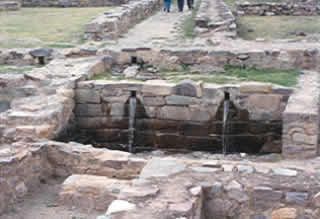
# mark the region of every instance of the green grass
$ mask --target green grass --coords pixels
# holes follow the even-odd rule
[[[230,83],[234,84],[245,81],[251,81],[264,82],[276,84],[289,87],[294,87],[297,82],[297,78],[299,74],[299,70],[297,69],[288,70],[270,69],[252,67],[248,68],[244,68],[240,66],[226,65],[224,68],[224,72],[215,72],[203,74],[200,72],[178,71],[174,70],[163,69],[159,72],[161,80],[162,79],[175,83],[185,79],[189,79],[195,81],[201,81],[207,83],[225,84]],[[91,80],[114,80],[112,81],[129,80],[121,76],[113,76],[109,73],[104,73],[100,74],[97,74],[92,77]],[[128,79],[134,81],[142,81],[144,80]]]
[[[240,2],[241,3],[245,2],[254,3],[272,2],[277,3],[285,2],[288,0],[266,0],[268,1],[264,0],[224,0],[224,1],[229,7],[232,11],[235,11],[236,7],[236,2]]]
[[[254,40],[258,38],[262,38],[267,40],[278,39],[286,39],[295,38],[297,33],[303,32],[307,34],[320,34],[320,16],[272,16],[268,17],[264,16],[246,16],[242,17],[238,17],[237,21],[238,25],[238,32],[240,37],[247,40]]]
[[[299,74],[299,70],[297,69],[288,70],[268,69],[257,68],[253,67],[249,68],[242,68],[238,66],[227,65],[226,67],[225,65],[225,71],[224,75],[238,78],[241,80],[249,81],[268,82],[281,85],[290,87],[295,86],[297,82],[297,78]]]
[[[0,74],[11,73],[21,73],[32,70],[35,67],[30,66],[16,67],[17,66],[4,65],[0,65]]]
[[[194,30],[195,28],[195,18],[199,9],[201,1],[202,0],[197,0],[199,1],[196,1],[195,7],[192,12],[191,16],[186,17],[186,18],[183,23],[183,31],[184,37],[189,38],[194,38],[195,36]]]
[[[81,37],[83,33],[83,26],[101,13],[110,8],[106,7],[99,7],[97,8],[22,8],[18,11],[5,13],[0,13],[0,48],[29,47],[39,46],[39,45],[50,42],[50,44],[72,43],[81,43]]]

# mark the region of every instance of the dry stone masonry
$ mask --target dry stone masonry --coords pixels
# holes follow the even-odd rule
[[[122,34],[128,31],[129,27],[130,28],[147,17],[151,16],[155,11],[159,9],[161,1],[157,0],[140,0],[138,1],[134,1],[129,4],[126,4],[116,8],[107,11],[102,15],[99,16],[95,19],[86,25],[84,29],[86,39],[94,40],[111,39],[116,39]]]
[[[299,87],[290,98],[283,116],[284,123],[282,136],[283,142],[283,154],[288,157],[297,157],[301,158],[306,157],[315,156],[319,154],[318,138],[319,128],[319,100],[320,96],[319,91],[319,77],[318,73],[312,72],[305,72],[300,76]]]
[[[140,146],[150,146],[164,148],[177,148],[202,149],[214,151],[221,151],[222,107],[225,93],[230,93],[233,109],[233,117],[230,122],[233,130],[231,138],[235,146],[232,151],[253,152],[258,152],[265,143],[280,140],[282,114],[292,90],[287,88],[275,86],[270,84],[250,83],[237,86],[221,86],[202,84],[196,84],[190,81],[183,81],[175,85],[162,82],[154,83],[112,82],[87,81],[78,83],[75,95],[76,101],[75,114],[77,122],[77,128],[87,136],[91,136],[94,141],[103,144],[121,143],[125,144],[128,140],[128,115],[129,111],[128,102],[132,92],[137,96],[136,133],[135,143]]]
[[[0,1],[0,12],[12,11],[16,11],[20,9],[21,6],[20,3],[13,1]]]
[[[306,4],[299,4],[277,3],[253,3],[246,2],[242,3],[237,3],[237,15],[245,15],[266,16],[277,16],[281,15],[288,16],[316,16],[320,14],[320,6],[318,5]]]
[[[217,31],[230,31],[236,33],[236,25],[235,18],[230,10],[223,0],[212,1],[206,0],[202,0],[200,4],[199,11],[195,19],[196,24],[197,28],[196,31],[199,33],[204,33],[212,30]]]
[[[23,7],[92,7],[113,6],[118,6],[129,2],[129,0],[40,0],[42,1],[34,0],[20,0]]]

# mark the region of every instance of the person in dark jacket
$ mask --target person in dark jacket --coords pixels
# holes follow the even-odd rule
[[[166,12],[170,12],[171,0],[164,0],[164,11]]]
[[[187,0],[187,3],[189,10],[192,10],[194,7],[193,8],[194,0]]]
[[[179,12],[183,12],[184,4],[184,0],[177,0],[178,2],[178,6]]]

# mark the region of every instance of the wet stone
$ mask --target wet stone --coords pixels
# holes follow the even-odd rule
[[[309,196],[307,192],[289,192],[287,193],[286,194],[286,202],[290,203],[299,204],[306,204],[307,201]]]

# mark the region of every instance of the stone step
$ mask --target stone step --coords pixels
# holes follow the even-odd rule
[[[116,200],[118,195],[124,186],[128,185],[129,181],[113,179],[104,176],[86,175],[71,175],[65,180],[59,193],[59,197],[61,202],[69,206],[73,207],[73,206],[89,210],[106,210],[112,201]]]

